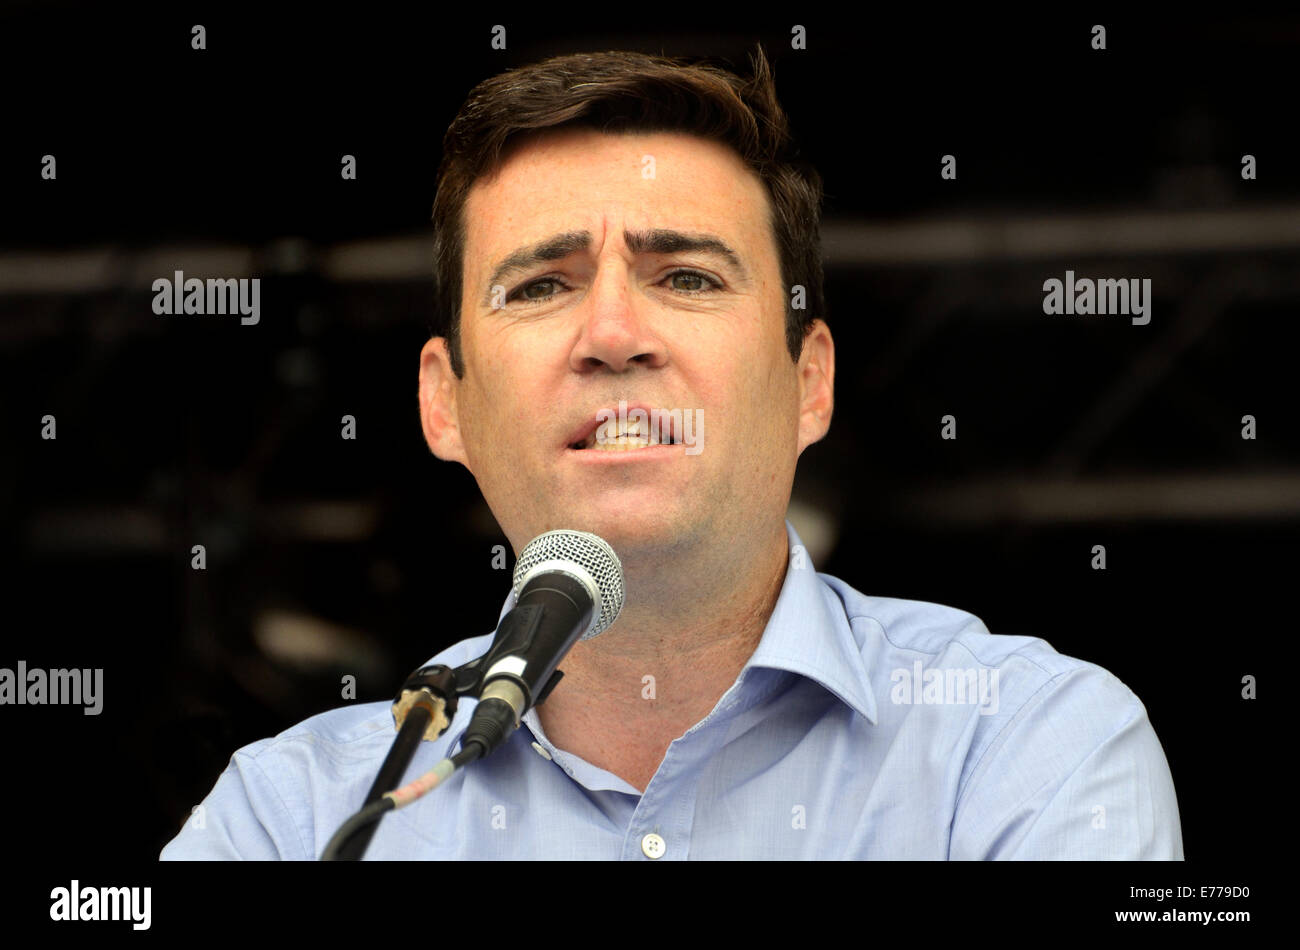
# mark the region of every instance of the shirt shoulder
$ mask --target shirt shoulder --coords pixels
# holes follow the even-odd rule
[[[1060,653],[1042,636],[992,634],[980,617],[962,609],[931,602],[866,595],[832,575],[818,575],[839,600],[875,689],[886,683],[897,688],[905,674],[914,674],[919,660],[923,676],[932,670],[943,675],[945,684],[955,681],[949,671],[967,674],[997,671],[997,678],[988,677],[990,704],[996,699],[998,710],[983,709],[987,728],[1007,720],[1044,691],[1057,691],[1071,681],[1084,684],[1096,702],[1125,712],[1141,705],[1134,693],[1109,671],[1094,663]],[[881,696],[877,697],[888,704],[890,696]]]
[[[862,653],[885,728],[948,744],[961,768],[954,787],[953,857],[1182,858],[1181,834],[1170,769],[1145,708],[1133,690],[1101,665],[1060,653],[1043,637],[993,634],[975,614],[942,604],[865,595],[831,575],[819,575],[839,600]]]
[[[260,740],[236,751],[233,756],[249,758],[264,768],[278,768],[281,762],[298,763],[305,768],[324,770],[332,766],[343,769],[357,764],[357,751],[366,759],[366,747],[372,745],[378,734],[381,757],[386,756],[395,732],[391,701],[384,700],[332,709],[310,717],[271,738]],[[440,652],[423,665],[443,664],[455,668],[482,654],[491,643],[492,634],[461,640]],[[451,731],[450,727],[441,738],[445,740]]]
[[[941,656],[956,646],[964,650],[974,659],[987,664],[1006,663],[1014,658],[1038,668],[1040,673],[1049,677],[1089,664],[1082,660],[1060,654],[1042,637],[993,634],[979,617],[962,609],[932,602],[866,595],[833,575],[819,574],[819,578],[835,593],[842,605],[846,619],[856,628],[866,626],[894,650]],[[859,635],[859,642],[866,650],[870,645]]]
[[[345,747],[368,739],[378,732],[392,734],[394,730],[391,701],[384,700],[332,709],[310,717],[272,737],[246,746],[235,753],[262,760],[285,754],[296,743],[318,746]],[[440,664],[455,668],[481,655],[491,643],[493,633],[459,641],[437,654],[421,666]]]

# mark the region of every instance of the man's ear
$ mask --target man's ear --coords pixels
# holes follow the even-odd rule
[[[452,372],[446,339],[442,337],[432,337],[423,347],[420,358],[419,385],[419,405],[423,434],[433,454],[445,461],[457,461],[469,468],[459,428],[456,400],[456,386],[458,381]]]
[[[798,366],[800,397],[800,409],[798,447],[799,455],[809,445],[822,439],[828,431],[833,411],[833,388],[835,368],[833,339],[824,320],[816,319],[805,336]]]

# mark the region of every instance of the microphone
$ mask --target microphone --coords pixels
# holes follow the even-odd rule
[[[592,533],[557,529],[534,538],[521,553],[514,574],[515,607],[502,620],[488,653],[454,671],[442,666],[426,667],[413,673],[393,709],[401,730],[363,808],[341,825],[323,851],[321,861],[361,859],[379,821],[387,811],[408,805],[450,777],[457,769],[494,751],[516,727],[528,709],[543,702],[563,675],[556,666],[578,640],[594,637],[612,625],[624,606],[623,567],[609,544]],[[456,693],[479,693],[479,702],[461,741],[461,751],[401,788],[383,792],[384,787],[400,778],[421,736],[437,706],[437,736],[448,727],[442,704],[454,714]],[[414,715],[400,723],[409,709]],[[408,691],[416,697],[407,703]]]
[[[571,530],[553,530],[534,538],[522,551],[514,571],[515,607],[503,618],[490,650],[473,665],[482,678],[479,702],[461,742],[462,750],[472,742],[482,746],[481,758],[496,749],[519,724],[523,714],[543,702],[564,675],[556,667],[576,642],[597,636],[615,622],[624,604],[623,566],[610,545],[595,534]]]

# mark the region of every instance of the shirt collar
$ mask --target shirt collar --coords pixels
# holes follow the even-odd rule
[[[790,555],[781,590],[760,642],[740,673],[741,679],[751,667],[785,670],[814,680],[873,724],[877,723],[877,706],[862,652],[839,598],[830,586],[821,581],[800,538],[790,522],[785,520]],[[500,612],[499,621],[514,607],[515,597],[513,589],[507,596]]]
[[[857,641],[840,599],[833,589],[821,580],[797,532],[787,519],[785,523],[789,545],[789,561],[779,596],[759,644],[745,666],[787,670],[815,681],[873,724],[877,722],[877,708],[861,646]]]

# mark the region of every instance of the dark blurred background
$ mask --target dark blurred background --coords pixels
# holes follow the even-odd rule
[[[65,835],[90,851],[151,860],[208,791],[236,748],[341,704],[341,677],[357,676],[357,703],[389,698],[405,673],[452,642],[491,631],[511,575],[491,568],[493,545],[508,545],[466,470],[431,456],[420,433],[415,383],[432,303],[430,215],[442,133],[472,85],[504,69],[558,53],[617,48],[710,58],[743,71],[755,42],[764,43],[803,153],[824,175],[827,318],[837,342],[837,406],[829,437],[803,454],[790,515],[819,567],[869,594],[934,601],[973,611],[996,633],[1033,635],[1114,672],[1143,699],[1173,768],[1189,860],[1240,856],[1267,831],[1256,784],[1240,765],[1267,761],[1263,715],[1240,697],[1241,680],[1278,652],[1300,525],[1294,322],[1300,291],[1300,183],[1294,97],[1300,18],[1170,22],[1083,15],[1016,19],[815,15],[738,21],[656,9],[636,24],[560,9],[532,16],[299,11],[291,20],[181,4],[129,18],[98,6],[43,2],[0,8],[0,60],[6,94],[0,160],[0,502],[3,518],[0,666],[104,667],[104,708],[0,707],[13,803],[39,783],[91,780],[95,818],[14,831],[19,845]],[[261,321],[153,314],[151,281],[180,269],[188,276],[261,277]],[[1152,321],[1043,315],[1043,280],[1078,275],[1152,279]],[[340,179],[341,155],[357,156],[357,181]],[[940,180],[941,155],[957,156],[957,180]],[[493,24],[507,26],[507,50],[488,48]],[[1090,49],[1093,22],[1107,26],[1107,50]],[[790,49],[792,23],[807,27],[808,49]],[[58,180],[40,179],[42,155],[56,155]],[[958,439],[939,439],[944,414],[957,416]],[[189,48],[194,23],[207,27],[207,50]],[[207,570],[190,569],[193,544],[206,545]],[[40,439],[44,414],[57,417],[57,440]],[[1258,180],[1241,180],[1244,154],[1256,156]],[[1090,568],[1094,544],[1106,545],[1107,570]],[[356,417],[356,440],[339,438],[344,414]],[[1257,418],[1258,438],[1240,437],[1245,414]]]

